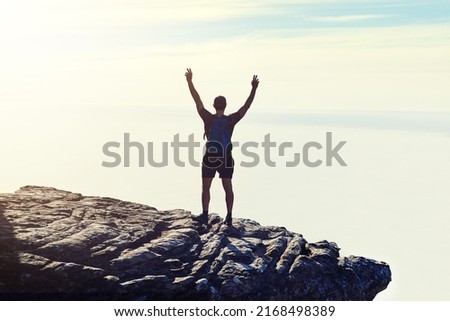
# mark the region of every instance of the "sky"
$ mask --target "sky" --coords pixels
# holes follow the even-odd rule
[[[344,255],[360,255],[388,262],[393,270],[393,281],[377,300],[448,300],[450,259],[445,257],[450,238],[445,228],[450,224],[448,190],[450,155],[450,3],[446,1],[266,0],[250,2],[246,1],[34,0],[0,1],[0,135],[7,138],[1,141],[0,192],[11,192],[26,184],[51,186],[89,195],[101,195],[149,204],[160,209],[182,208],[199,213],[199,169],[190,167],[142,168],[135,163],[129,168],[104,168],[102,146],[109,141],[123,142],[124,132],[137,142],[169,143],[177,132],[185,140],[192,132],[201,143],[202,126],[187,88],[184,73],[189,66],[194,72],[194,83],[208,109],[217,95],[227,96],[229,113],[242,106],[250,91],[252,75],[257,74],[261,82],[251,110],[234,132],[235,140],[261,142],[268,132],[278,142],[291,141],[299,148],[308,141],[324,142],[326,132],[332,132],[336,141],[347,140],[342,152],[348,167],[286,168],[281,157],[277,167],[237,168],[234,181],[236,197],[235,214],[269,225],[282,225],[305,236],[311,242],[327,239],[338,243]],[[224,206],[219,182],[213,184],[211,210],[220,213]],[[442,258],[430,273],[423,254]],[[234,155],[239,162],[243,156],[237,148]]]
[[[245,86],[253,73],[258,73],[266,90],[262,93],[263,109],[342,110],[423,110],[448,111],[450,103],[446,92],[449,74],[449,5],[447,1],[297,1],[164,1],[68,1],[54,0],[1,2],[0,21],[2,42],[0,83],[2,88],[1,105],[21,107],[39,104],[43,107],[118,107],[179,106],[186,101],[183,75],[185,68],[192,67],[194,78],[206,99],[212,100],[221,84],[233,96],[247,95]]]

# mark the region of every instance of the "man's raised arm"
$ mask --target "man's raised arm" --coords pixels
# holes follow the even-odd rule
[[[200,113],[201,110],[204,109],[204,106],[197,91],[196,90],[193,84],[192,79],[193,74],[190,68],[187,68],[187,70],[185,74],[186,78],[190,92],[195,102],[197,110]]]
[[[254,99],[256,92],[256,90],[259,84],[259,80],[257,76],[258,75],[254,75],[251,83],[252,87],[251,92],[244,105],[238,111],[242,119],[250,107]]]

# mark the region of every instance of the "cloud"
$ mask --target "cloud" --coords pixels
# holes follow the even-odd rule
[[[348,22],[363,21],[368,20],[383,19],[389,17],[389,15],[373,14],[367,14],[363,15],[350,15],[332,16],[312,17],[308,18],[309,21],[322,22],[344,22],[342,23]]]
[[[258,16],[277,13],[283,11],[283,6],[273,0],[269,1],[251,2],[240,0],[227,1],[223,0],[212,1],[196,0],[187,1],[123,0],[79,0],[75,2],[67,0],[21,0],[2,5],[0,12],[0,27],[14,27],[30,32],[55,30],[61,28],[73,30],[100,27],[140,27],[189,22],[199,22],[223,20],[251,16]]]

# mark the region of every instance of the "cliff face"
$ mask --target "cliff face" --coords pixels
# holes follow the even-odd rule
[[[199,226],[189,211],[180,210],[159,211],[152,207],[105,197],[91,197],[47,187],[25,186],[15,193],[0,195],[0,299],[141,300],[371,300],[390,283],[391,273],[388,264],[360,257],[340,257],[337,245],[332,242],[309,243],[299,234],[291,232],[281,227],[264,227],[251,220],[235,219],[232,227],[226,227],[219,216],[211,214],[208,224]]]

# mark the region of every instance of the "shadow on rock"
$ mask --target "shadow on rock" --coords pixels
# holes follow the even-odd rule
[[[6,206],[0,199],[0,300],[10,300],[15,299],[16,296],[13,289],[17,289],[20,285],[19,260],[15,252],[14,245],[15,245],[14,230],[6,215]]]

